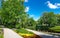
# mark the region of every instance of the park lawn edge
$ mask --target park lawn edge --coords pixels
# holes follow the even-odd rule
[[[15,32],[22,36],[34,36],[34,33],[26,30],[24,28],[22,28],[18,30],[22,30],[21,31],[19,32],[18,33],[16,29]],[[20,32],[22,31],[23,31],[24,32]]]
[[[0,38],[3,38],[3,34],[2,30],[4,29],[0,28]]]
[[[60,33],[60,26],[55,26],[51,28],[48,28],[53,32],[55,32]]]

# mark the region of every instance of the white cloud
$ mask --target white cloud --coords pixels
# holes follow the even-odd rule
[[[55,9],[60,8],[60,3],[57,3],[53,4],[49,1],[47,1],[47,6],[52,9]]]
[[[25,2],[28,2],[28,0],[25,0]]]
[[[56,3],[54,4],[60,7],[60,3]]]
[[[31,14],[30,17],[34,17],[36,15]]]
[[[25,12],[28,12],[29,11],[29,7],[26,7],[25,10]]]

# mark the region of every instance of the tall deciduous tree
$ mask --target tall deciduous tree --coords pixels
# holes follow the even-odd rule
[[[16,28],[20,27],[20,24],[23,18],[25,18],[24,16],[28,15],[23,11],[25,11],[24,2],[24,0],[2,0],[2,4],[1,17],[3,25],[7,26],[8,27],[18,27]],[[24,19],[24,20],[25,20],[26,19]]]
[[[59,25],[60,27],[60,14],[56,14],[57,20],[57,25]]]
[[[43,13],[42,17],[40,17],[40,19],[38,21],[38,25],[46,26],[47,28],[47,26],[50,27],[55,26],[57,24],[57,20],[56,15],[52,12],[47,12]],[[44,29],[45,29],[45,28],[44,27]]]
[[[36,25],[36,21],[31,17],[32,18],[29,18],[27,22],[27,26],[26,27],[31,29],[35,29]]]

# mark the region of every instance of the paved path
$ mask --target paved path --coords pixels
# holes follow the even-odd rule
[[[20,36],[12,30],[7,28],[4,28],[4,38],[23,38]]]
[[[25,29],[32,32],[36,34],[37,35],[41,36],[43,38],[60,38],[60,36],[55,36],[48,34],[41,32],[36,31],[28,29]]]

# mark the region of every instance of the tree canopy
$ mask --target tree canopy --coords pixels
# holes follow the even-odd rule
[[[43,27],[44,30],[47,26],[47,30],[49,27],[52,27],[56,25],[57,25],[57,19],[56,14],[55,14],[52,12],[44,12],[43,14],[38,21],[38,25],[44,26]]]
[[[5,25],[5,26],[10,27],[11,26],[11,27],[15,27],[16,26],[18,28],[18,24],[20,26],[20,23],[22,23],[23,22],[23,20],[26,20],[27,17],[27,13],[23,11],[25,11],[24,0],[16,0],[16,1],[15,0],[6,0],[6,1],[2,0],[2,9],[1,9],[0,16],[1,16],[2,24]],[[16,25],[17,25],[17,26]]]

